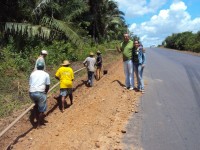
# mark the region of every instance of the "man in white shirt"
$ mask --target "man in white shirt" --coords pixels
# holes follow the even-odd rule
[[[50,79],[49,74],[44,71],[44,63],[40,62],[38,62],[37,65],[37,70],[33,71],[30,76],[29,83],[30,88],[29,89],[29,95],[32,100],[35,104],[35,108],[34,106],[36,118],[38,122],[38,128],[42,123],[43,125],[44,119],[44,112],[46,111],[47,107],[47,103],[46,101],[47,97],[47,93],[49,89],[50,81]]]

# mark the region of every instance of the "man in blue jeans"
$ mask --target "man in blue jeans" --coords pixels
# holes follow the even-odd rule
[[[94,74],[95,70],[96,58],[94,57],[94,53],[92,52],[91,51],[89,57],[88,57],[84,60],[83,64],[87,69],[88,76],[87,85],[91,87],[93,86]]]
[[[126,32],[124,35],[124,40],[121,44],[119,49],[117,46],[117,50],[120,52],[122,52],[123,56],[123,61],[125,77],[125,86],[124,88],[131,90],[135,89],[134,88],[134,76],[133,71],[134,73],[133,66],[132,57],[133,41],[129,39],[129,36]]]
[[[29,95],[32,100],[35,104],[34,110],[35,108],[35,113],[37,121],[37,127],[39,127],[44,121],[44,112],[46,111],[47,107],[47,103],[46,101],[47,97],[47,93],[49,89],[50,81],[50,79],[49,74],[44,71],[44,64],[43,62],[39,62],[38,64],[37,62],[37,70],[33,71],[30,76],[29,83],[30,87],[29,90]]]

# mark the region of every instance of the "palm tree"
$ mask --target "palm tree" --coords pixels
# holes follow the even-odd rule
[[[22,40],[22,36],[30,37],[31,38],[35,37],[50,40],[60,37],[62,39],[71,40],[72,43],[82,46],[83,44],[83,38],[88,39],[89,34],[96,42],[103,38],[103,41],[109,39],[116,39],[124,32],[125,28],[124,13],[119,10],[116,2],[112,0],[14,0],[16,1],[8,0],[1,0],[0,5],[0,20],[3,22],[0,22],[0,28],[1,34],[8,35],[14,35],[18,42]]]
[[[118,9],[118,6],[116,2],[114,1],[108,0],[104,0],[101,12],[102,28],[102,33],[101,33],[104,38],[107,38],[112,36],[116,37],[115,32],[117,35],[117,30],[118,32],[120,27],[124,27],[125,23],[124,17],[124,13]]]
[[[96,43],[99,39],[103,38],[103,40],[107,40],[109,38],[117,37],[117,34],[121,33],[121,29],[125,27],[125,22],[124,17],[123,19],[124,13],[120,11],[119,12],[118,6],[116,2],[112,0],[89,0],[88,4],[90,7],[90,20],[89,20],[91,23],[89,27],[89,32],[90,34],[93,38]]]
[[[33,1],[31,0],[27,1],[19,0],[13,1],[9,0],[5,0],[1,3],[0,8],[5,13],[1,13],[0,17],[3,22],[1,22],[1,25],[6,27],[5,28],[6,33],[12,34],[25,35],[29,37],[40,37],[44,39],[49,39],[58,37],[58,35],[62,35],[64,39],[65,37],[70,40],[77,45],[83,44],[81,37],[78,33],[83,33],[79,25],[72,21],[75,17],[81,14],[86,11],[87,11],[87,7],[86,3],[82,0],[64,0],[60,1],[46,0],[42,0],[38,1],[38,0]],[[11,13],[6,14],[10,8],[13,9]]]

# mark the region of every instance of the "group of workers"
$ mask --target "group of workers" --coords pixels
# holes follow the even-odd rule
[[[45,58],[48,54],[47,50],[42,50],[37,60],[36,59],[35,67],[29,78],[29,95],[31,99],[35,104],[34,109],[34,115],[37,121],[37,127],[41,127],[40,126],[45,124],[45,122],[44,117],[45,117],[44,113],[47,109],[47,94],[49,90],[50,82],[50,77],[48,73],[46,71]],[[74,72],[72,68],[70,67],[70,63],[68,60],[64,60],[63,62],[55,74],[55,78],[59,80],[60,82],[60,95],[54,98],[61,98],[61,112],[64,112],[65,108],[66,97],[69,96],[70,101],[72,106],[73,102],[73,88]],[[88,57],[84,60],[83,64],[87,69],[88,78],[86,86],[92,87],[94,78],[95,70],[96,68],[96,78],[98,81],[101,77],[102,59],[101,53],[98,49],[97,53],[97,57],[95,59],[94,53],[90,51],[89,57]]]

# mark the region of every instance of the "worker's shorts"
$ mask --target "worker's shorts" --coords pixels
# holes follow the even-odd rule
[[[73,91],[72,88],[63,88],[61,89],[60,90],[60,95],[63,96],[67,96],[73,93],[71,92]]]
[[[45,93],[41,92],[30,92],[29,95],[33,102],[38,105],[38,111],[41,112],[45,112],[47,108],[47,102],[46,104],[47,95]]]

